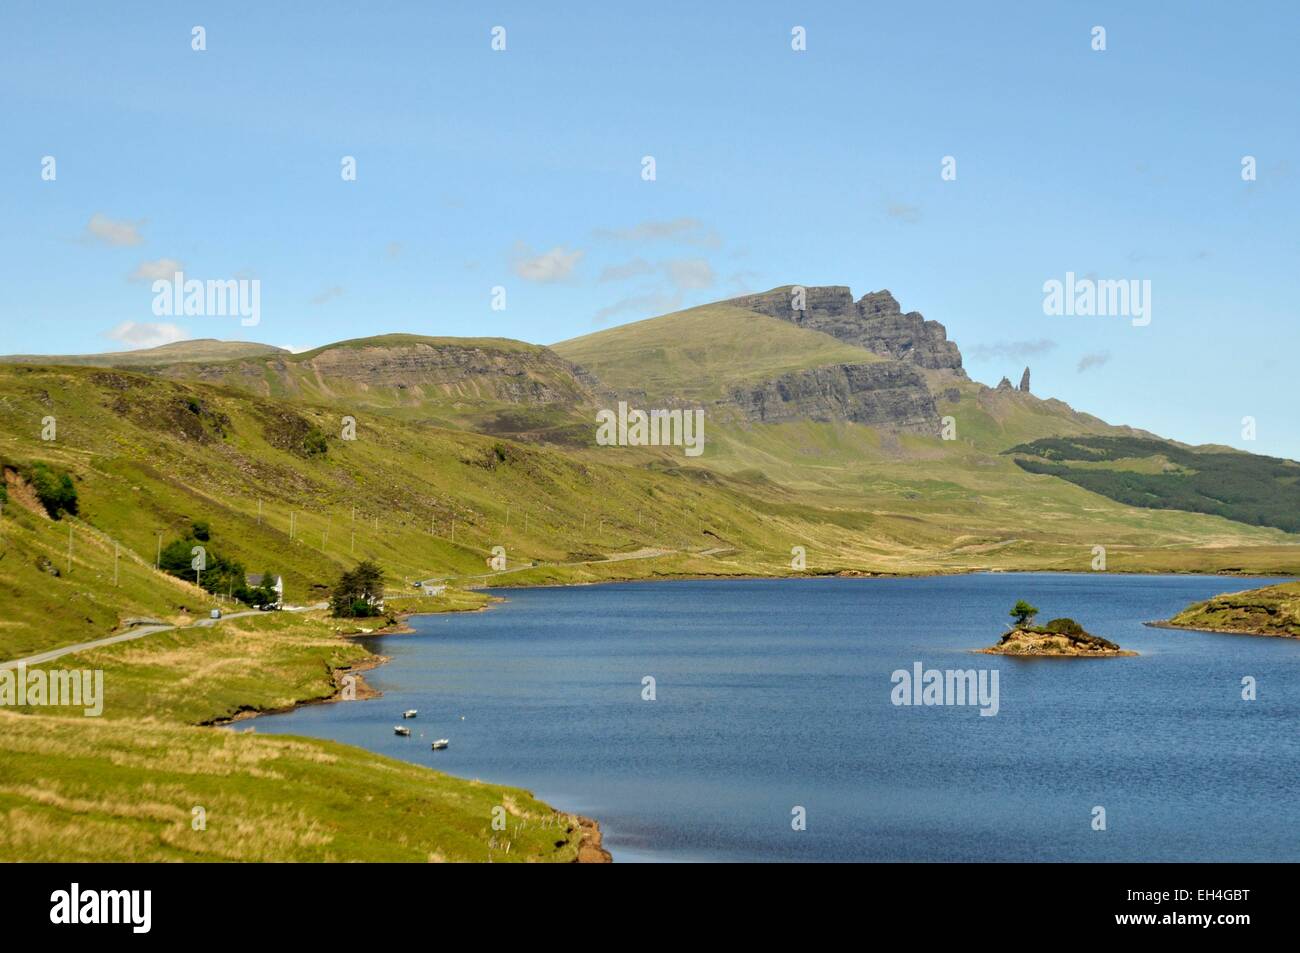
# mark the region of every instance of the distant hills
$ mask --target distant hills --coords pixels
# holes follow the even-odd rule
[[[303,353],[243,342],[191,341],[119,354],[0,358],[0,462],[8,495],[0,592],[13,625],[0,630],[0,654],[39,649],[44,640],[110,631],[124,615],[171,617],[196,594],[151,574],[155,549],[199,521],[210,523],[217,550],[254,571],[283,573],[290,601],[317,598],[344,567],[365,555],[380,561],[394,585],[436,576],[478,578],[494,545],[506,547],[510,568],[502,583],[563,582],[676,574],[904,573],[996,569],[1089,570],[1096,545],[1105,546],[1110,570],[1300,572],[1295,463],[1214,448],[1191,448],[1106,422],[1025,390],[971,381],[944,326],[902,309],[887,291],[854,298],[846,287],[806,288],[805,310],[791,309],[793,286],[614,327],[547,347],[499,338],[457,338],[394,334],[338,342]],[[642,409],[700,408],[707,423],[703,456],[685,456],[679,446],[597,446],[596,412],[622,403]],[[76,487],[80,503],[73,574],[66,574],[67,530],[42,512],[26,480],[37,464]],[[57,419],[57,439],[43,440],[43,420]],[[121,585],[114,585],[115,545],[121,545]]]
[[[161,366],[178,363],[217,361],[257,356],[286,355],[290,352],[274,346],[251,342],[223,341],[212,339],[192,339],[139,350],[82,355],[12,355],[0,356],[0,363],[14,363],[46,365],[118,367],[140,367]]]

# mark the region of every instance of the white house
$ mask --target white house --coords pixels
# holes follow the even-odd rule
[[[278,609],[283,607],[283,583],[282,576],[278,575],[273,575],[271,588],[275,593],[276,597],[273,604]],[[246,574],[245,579],[246,585],[252,588],[257,588],[262,587],[266,578],[265,574],[257,573]]]

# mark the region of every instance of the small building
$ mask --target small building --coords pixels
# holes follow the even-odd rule
[[[421,587],[422,594],[426,596],[441,596],[446,590],[446,585],[436,585],[422,582]]]
[[[281,575],[273,575],[270,587],[275,592],[275,599],[272,604],[278,609],[283,608],[283,581]],[[251,588],[262,588],[267,578],[266,574],[255,573],[245,575],[245,584]]]

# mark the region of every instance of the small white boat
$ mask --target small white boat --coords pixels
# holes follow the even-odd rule
[[[411,709],[404,711],[402,717],[406,719],[414,718],[418,715],[418,710],[414,709]]]
[[[439,750],[446,749],[449,744],[449,739],[439,739],[432,742],[432,750]]]
[[[401,736],[410,736],[411,732],[409,728],[401,726],[394,726],[394,734]]]

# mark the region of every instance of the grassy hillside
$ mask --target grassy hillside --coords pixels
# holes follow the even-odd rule
[[[968,441],[883,433],[853,424],[798,423],[760,426],[711,417],[705,455],[689,460],[672,448],[555,448],[446,429],[379,413],[358,413],[355,440],[343,439],[339,408],[256,398],[240,391],[116,370],[0,366],[0,460],[19,466],[42,462],[73,475],[80,513],[53,522],[15,490],[0,519],[0,592],[7,603],[0,648],[4,658],[102,636],[133,615],[182,620],[207,610],[212,597],[152,569],[158,545],[186,535],[195,520],[210,524],[210,549],[252,571],[283,574],[289,602],[318,602],[341,571],[365,556],[384,566],[395,591],[421,578],[482,576],[494,546],[505,547],[511,574],[498,580],[637,577],[666,573],[731,574],[791,572],[791,547],[805,547],[810,572],[906,572],[998,568],[1088,569],[1094,545],[1104,545],[1116,570],[1293,571],[1300,567],[1295,537],[1211,516],[1125,506],[1053,477],[1032,474]],[[57,440],[41,441],[41,420],[58,419]],[[650,559],[603,561],[647,549],[657,553]],[[71,571],[66,561],[69,526],[74,540]]]
[[[553,345],[552,351],[592,372],[604,384],[620,392],[644,393],[648,399],[664,401],[713,401],[726,395],[732,386],[770,379],[786,372],[841,363],[869,363],[884,360],[870,351],[842,342],[823,333],[801,329],[788,322],[724,304],[711,304],[606,330]]]
[[[521,790],[453,778],[423,767],[325,741],[197,727],[247,710],[269,710],[334,694],[344,673],[369,659],[364,648],[338,637],[330,623],[317,617],[277,614],[227,621],[212,629],[179,630],[68,657],[57,666],[103,670],[105,703],[99,719],[56,708],[0,708],[0,853],[9,860],[252,861],[572,861],[580,838],[577,819],[554,811]],[[339,703],[365,705],[378,731],[390,731],[397,714],[378,699]],[[505,809],[506,830],[492,829],[493,811]],[[195,808],[203,809],[206,826],[195,830]]]
[[[1210,513],[1252,525],[1273,526],[1294,534],[1300,531],[1300,464],[1277,458],[1209,448],[1193,449],[1150,438],[1108,436],[1043,439],[1009,448],[1019,466],[1029,472],[1054,475],[1102,495],[1133,506]]]
[[[380,413],[401,419],[455,429],[467,429],[531,440],[563,444],[575,442],[574,426],[591,416],[584,411],[596,403],[593,380],[545,347],[503,338],[454,338],[391,334],[337,342],[307,352],[201,363],[179,363],[154,370],[164,377],[226,386],[269,398],[293,400],[335,407],[343,414]]]
[[[195,339],[137,350],[84,355],[12,355],[0,356],[0,363],[12,363],[75,366],[130,367],[140,368],[179,363],[220,361],[255,357],[266,357],[276,355],[289,355],[288,351],[273,346],[253,342],[223,341],[212,339]]]

